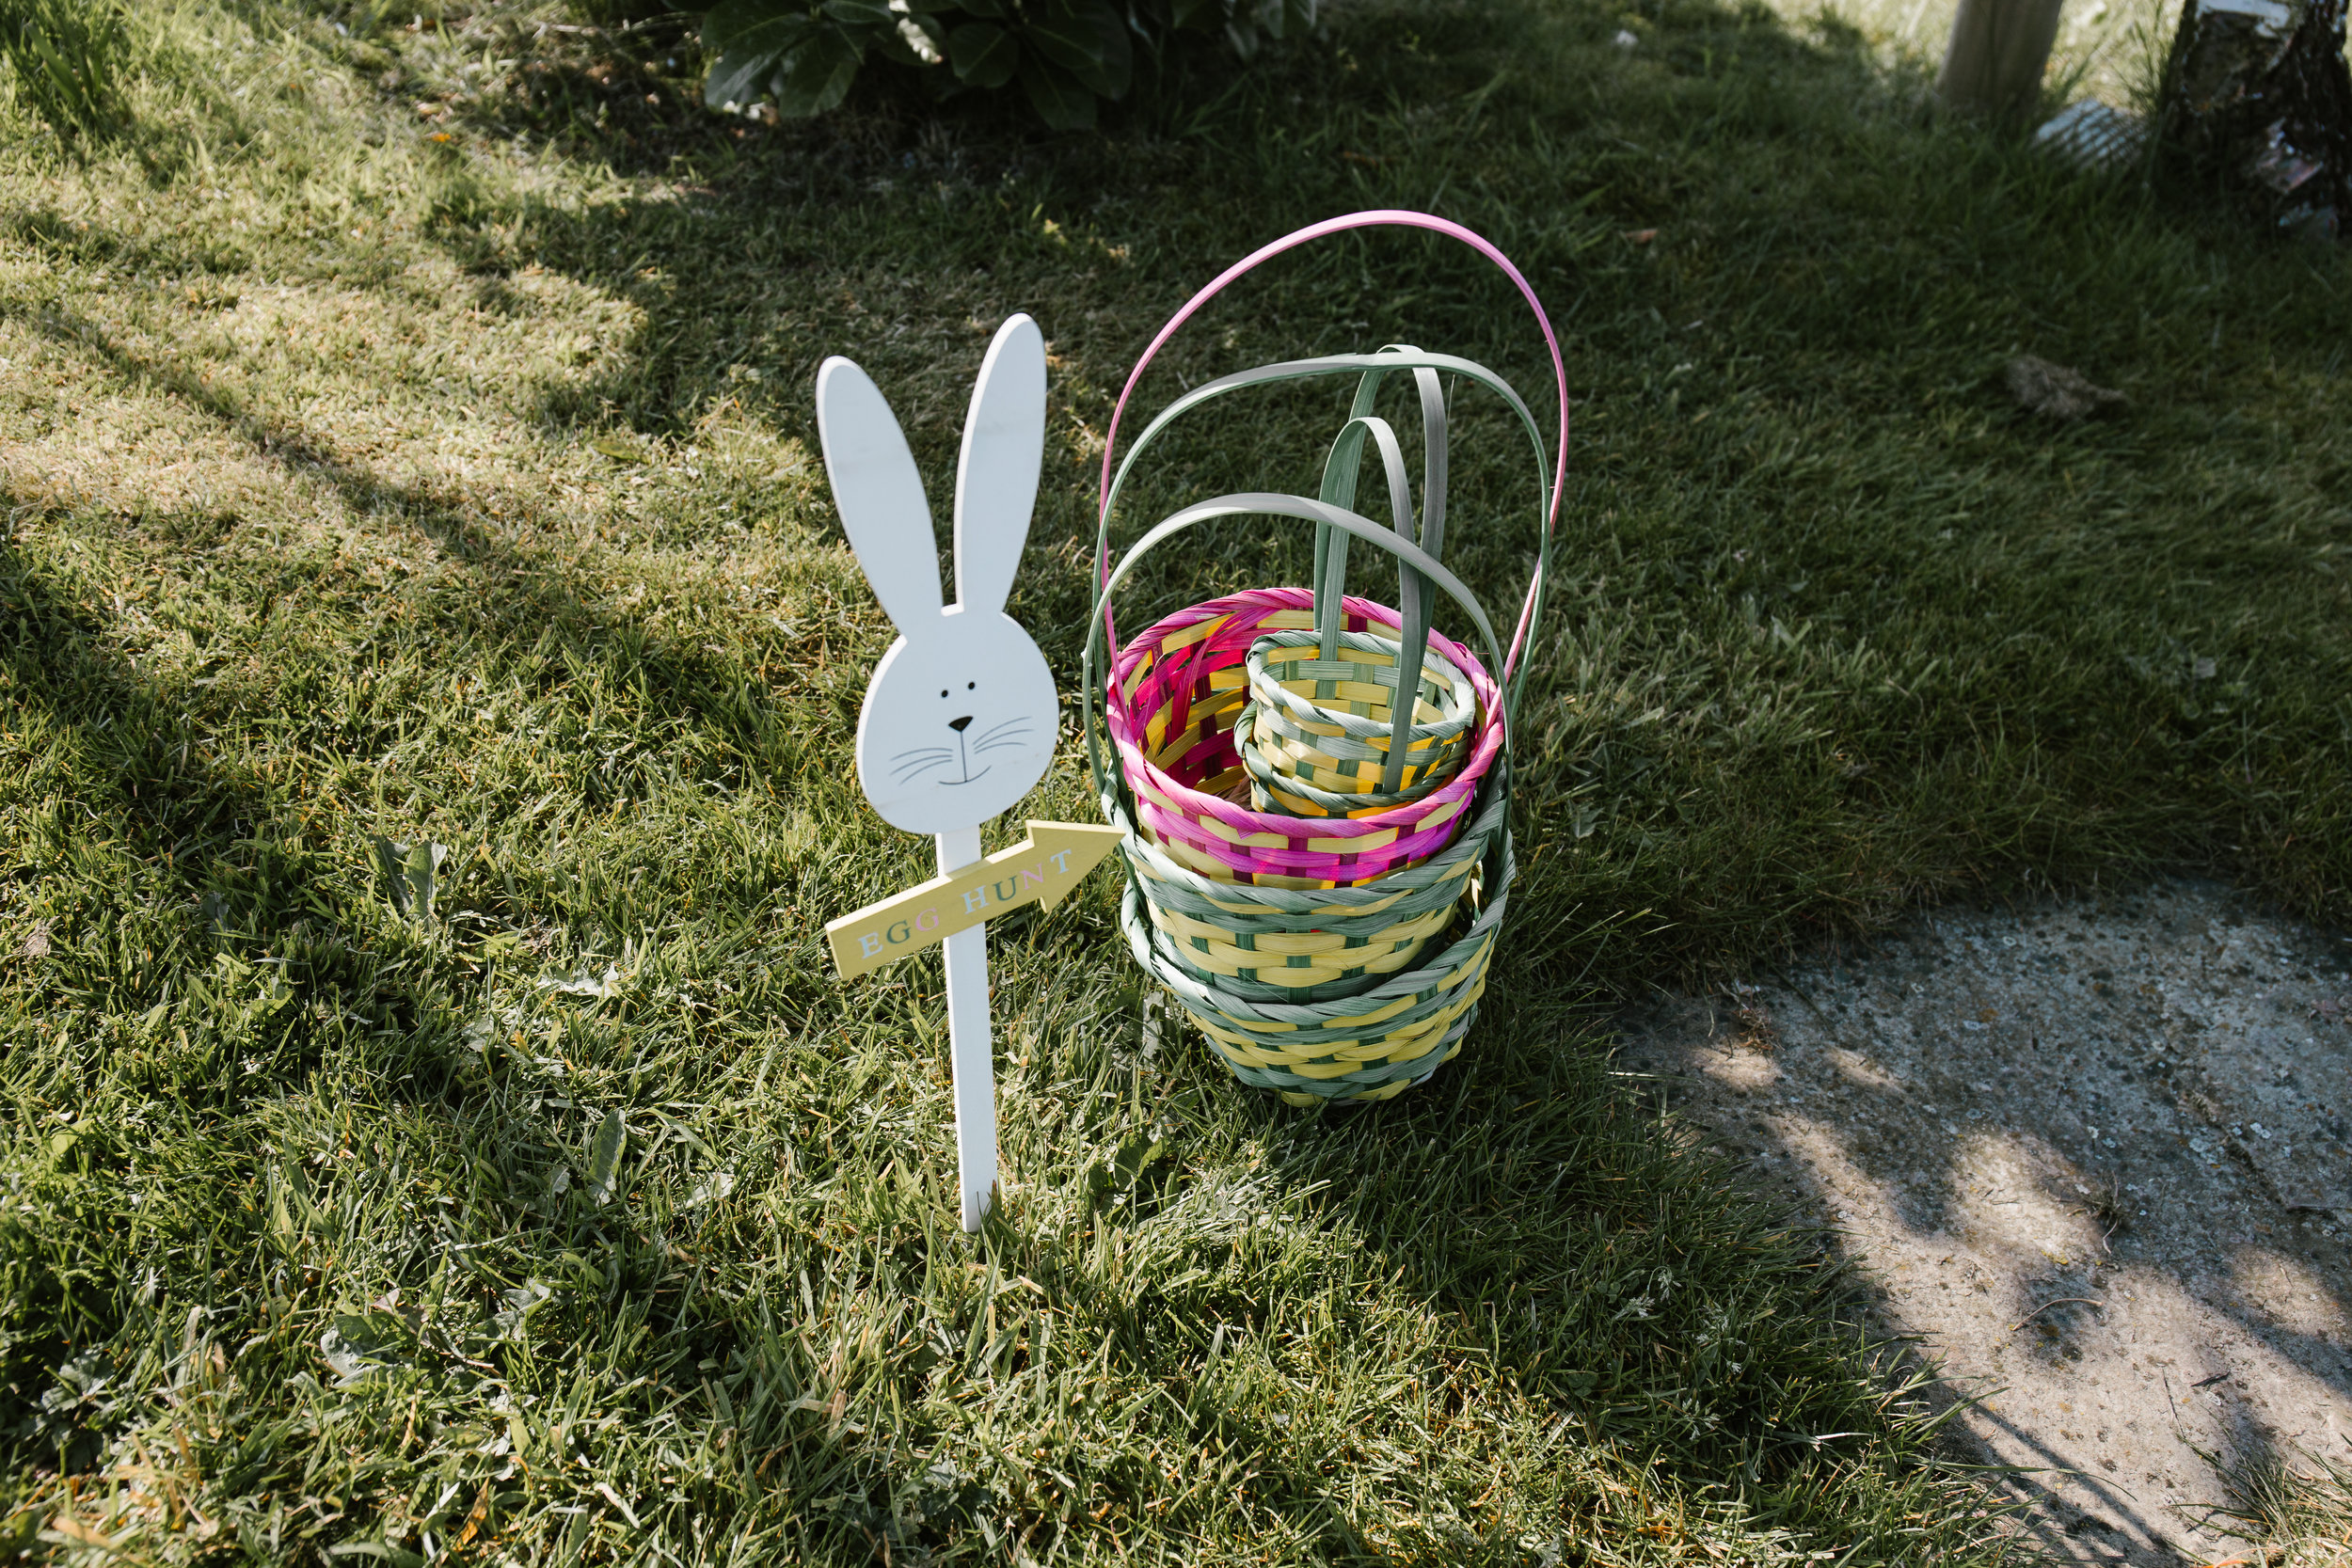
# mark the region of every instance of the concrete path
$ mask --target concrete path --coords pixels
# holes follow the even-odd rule
[[[1887,1326],[1916,1338],[1952,1389],[1982,1399],[1956,1418],[1957,1437],[1992,1462],[2032,1468],[2009,1484],[2029,1502],[2022,1526],[2063,1560],[2155,1565],[2210,1561],[2244,1551],[2206,1512],[2228,1496],[2214,1462],[2352,1455],[2352,940],[2267,918],[2210,884],[2169,883],[2140,894],[2012,912],[1944,911],[1922,918],[1868,954],[1817,959],[1722,997],[1665,999],[1624,1020],[1623,1066],[1657,1074],[1677,1114],[1836,1233],[1874,1283]]]

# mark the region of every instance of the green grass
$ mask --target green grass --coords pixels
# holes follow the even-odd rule
[[[1917,109],[1918,64],[1888,27],[1705,5],[1366,4],[1217,99],[1166,91],[1097,143],[880,102],[814,127],[738,131],[688,113],[694,63],[657,26],[610,45],[501,7],[408,29],[374,9],[188,3],[150,14],[115,141],[60,142],[20,106],[0,157],[0,1038],[6,1045],[0,1310],[8,1528],[21,1550],[70,1559],[886,1561],[1984,1561],[1991,1528],[1883,1355],[1869,1354],[1820,1245],[1752,1206],[1608,1071],[1599,1003],[1879,923],[1920,900],[2215,864],[2321,918],[2352,912],[2352,293],[2341,258],[2273,245],[2201,209],[2075,181]],[[1146,1018],[1108,882],[993,937],[1007,1192],[977,1244],[957,1235],[937,960],[844,989],[828,975],[821,922],[927,874],[929,849],[874,820],[848,779],[849,730],[886,628],[830,517],[808,412],[818,359],[850,353],[887,389],[942,495],[972,371],[1003,313],[1038,314],[1056,356],[1048,476],[1016,609],[1073,681],[1094,464],[1111,396],[1151,328],[1217,265],[1299,221],[1383,203],[1435,207],[1489,232],[1527,268],[1565,331],[1577,413],[1557,589],[1529,689],[1513,934],[1470,1052],[1394,1106],[1316,1117],[1237,1089],[1199,1042]],[[1438,245],[1390,235],[1295,257],[1237,292],[1164,358],[1155,391],[1280,354],[1407,339],[1497,363],[1542,407],[1545,375],[1503,286]],[[1211,489],[1308,484],[1341,394],[1291,393],[1173,446],[1121,531]],[[1506,431],[1467,404],[1456,440],[1454,563],[1498,605],[1525,581],[1534,509]],[[1996,372],[2016,350],[2072,363],[2134,399],[2121,419],[2058,430],[2009,408]],[[1208,558],[1146,574],[1126,613],[1300,571],[1302,545],[1229,531]],[[447,845],[430,924],[380,870],[376,838]],[[1033,814],[1089,817],[1073,745]]]
[[[2207,1522],[2253,1544],[2265,1561],[2280,1563],[2283,1568],[2335,1568],[2352,1559],[2352,1471],[2330,1456],[2299,1451],[2289,1455],[2215,1454],[2208,1457],[2226,1480],[2230,1495],[2226,1503],[2213,1509]]]

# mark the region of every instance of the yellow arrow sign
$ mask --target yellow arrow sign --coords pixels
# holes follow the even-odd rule
[[[1033,902],[1050,908],[1116,847],[1123,834],[1107,826],[1028,820],[1029,838],[976,863],[827,924],[825,929],[843,979],[855,978],[942,941],[946,937]]]

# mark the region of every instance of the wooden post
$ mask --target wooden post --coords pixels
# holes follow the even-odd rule
[[[944,942],[951,1071],[958,1152],[961,1222],[965,1232],[977,1232],[990,1206],[996,1181],[996,1122],[993,1079],[993,1048],[985,925],[956,932]],[[937,861],[943,876],[981,860],[981,833],[977,826],[937,835]]]
[[[2062,0],[1960,0],[1946,58],[1936,85],[1937,96],[1952,108],[2001,122],[2018,122],[2031,115],[2037,106],[2041,82],[2058,29]]]

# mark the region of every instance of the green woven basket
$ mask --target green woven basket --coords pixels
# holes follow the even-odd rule
[[[1403,676],[1402,641],[1367,632],[1341,632],[1336,657],[1326,657],[1322,633],[1277,631],[1259,637],[1246,659],[1250,700],[1236,725],[1243,765],[1250,778],[1253,807],[1304,816],[1361,816],[1423,798],[1454,775],[1467,758],[1478,718],[1477,699],[1470,678],[1435,649],[1425,653],[1418,676],[1414,718],[1399,746],[1393,712]],[[1391,771],[1401,784],[1386,785]]]
[[[1405,529],[1385,527],[1350,510],[1341,466],[1352,463],[1368,430],[1392,449],[1393,434],[1359,413],[1332,447],[1322,499],[1263,493],[1217,498],[1177,513],[1146,532],[1109,573],[1092,621],[1082,717],[1107,820],[1126,832],[1120,850],[1130,873],[1120,921],[1136,958],[1176,996],[1237,1077],[1296,1102],[1385,1100],[1425,1079],[1459,1051],[1485,991],[1515,865],[1509,838],[1509,699],[1472,655],[1427,630],[1429,604],[1442,593],[1468,616],[1494,666],[1503,663],[1493,627],[1472,594]],[[1122,733],[1152,736],[1205,777],[1248,776],[1254,810],[1367,827],[1399,811],[1377,797],[1323,787],[1404,775],[1408,807],[1468,787],[1457,816],[1410,818],[1430,846],[1357,884],[1284,875],[1289,859],[1223,880],[1144,829],[1137,808],[1168,798],[1160,783],[1142,800],[1113,781],[1152,775],[1104,768],[1092,673],[1111,594],[1147,553],[1204,520],[1244,515],[1300,518],[1318,527],[1318,589],[1252,591],[1188,609],[1137,636],[1122,652],[1108,691]],[[1314,363],[1317,373],[1356,372],[1359,405],[1369,404],[1380,377],[1401,371],[1434,381],[1436,364],[1517,398],[1489,372],[1462,360],[1397,349]],[[1349,542],[1365,542],[1398,560],[1403,614],[1345,595],[1343,577]],[[1315,610],[1317,626],[1257,632],[1236,647],[1226,626],[1236,617],[1267,617],[1269,594]],[[1211,665],[1206,677],[1169,673],[1182,659],[1242,653],[1252,701],[1235,712],[1227,697],[1242,670]],[[1394,693],[1409,689],[1418,698],[1399,748]],[[1308,831],[1268,843],[1294,856],[1320,842]],[[1212,815],[1183,819],[1236,832]],[[1229,850],[1248,850],[1252,838],[1218,839]],[[1424,513],[1442,510],[1442,492],[1424,497]],[[1295,768],[1287,777],[1270,764],[1278,754]],[[1440,404],[1431,437],[1445,439]]]
[[[1082,733],[1105,819],[1123,832],[1122,926],[1137,961],[1174,994],[1239,1078],[1296,1104],[1387,1099],[1425,1079],[1461,1049],[1489,976],[1514,865],[1509,825],[1512,714],[1528,672],[1519,657],[1543,613],[1566,445],[1566,377],[1555,333],[1527,278],[1488,240],[1434,214],[1382,210],[1326,219],[1261,248],[1200,291],[1159,333],[1133,369],[1106,426],[1098,516],[1098,589],[1084,655]],[[1522,399],[1494,372],[1466,359],[1403,346],[1256,367],[1192,387],[1159,412],[1120,458],[1120,421],[1148,364],[1184,324],[1233,280],[1289,248],[1352,230],[1424,230],[1469,245],[1505,273],[1541,328],[1560,404],[1560,431],[1551,451]],[[1248,388],[1329,376],[1354,376],[1356,391],[1313,498],[1262,492],[1216,497],[1164,517],[1113,562],[1109,537],[1120,496],[1136,464],[1176,420],[1212,401]],[[1443,564],[1448,377],[1499,395],[1534,448],[1539,493],[1535,570],[1506,657],[1479,602]],[[1315,526],[1313,588],[1249,588],[1176,610],[1122,644],[1111,619],[1112,595],[1147,553],[1203,522],[1240,516],[1294,518]],[[1409,378],[1425,441],[1418,517],[1396,434],[1376,411],[1385,377]],[[1344,594],[1350,542],[1363,541],[1398,561],[1396,610]],[[1391,522],[1386,528],[1355,511],[1359,465],[1369,451],[1385,472]],[[1440,593],[1469,616],[1478,651],[1435,635],[1429,615]]]

